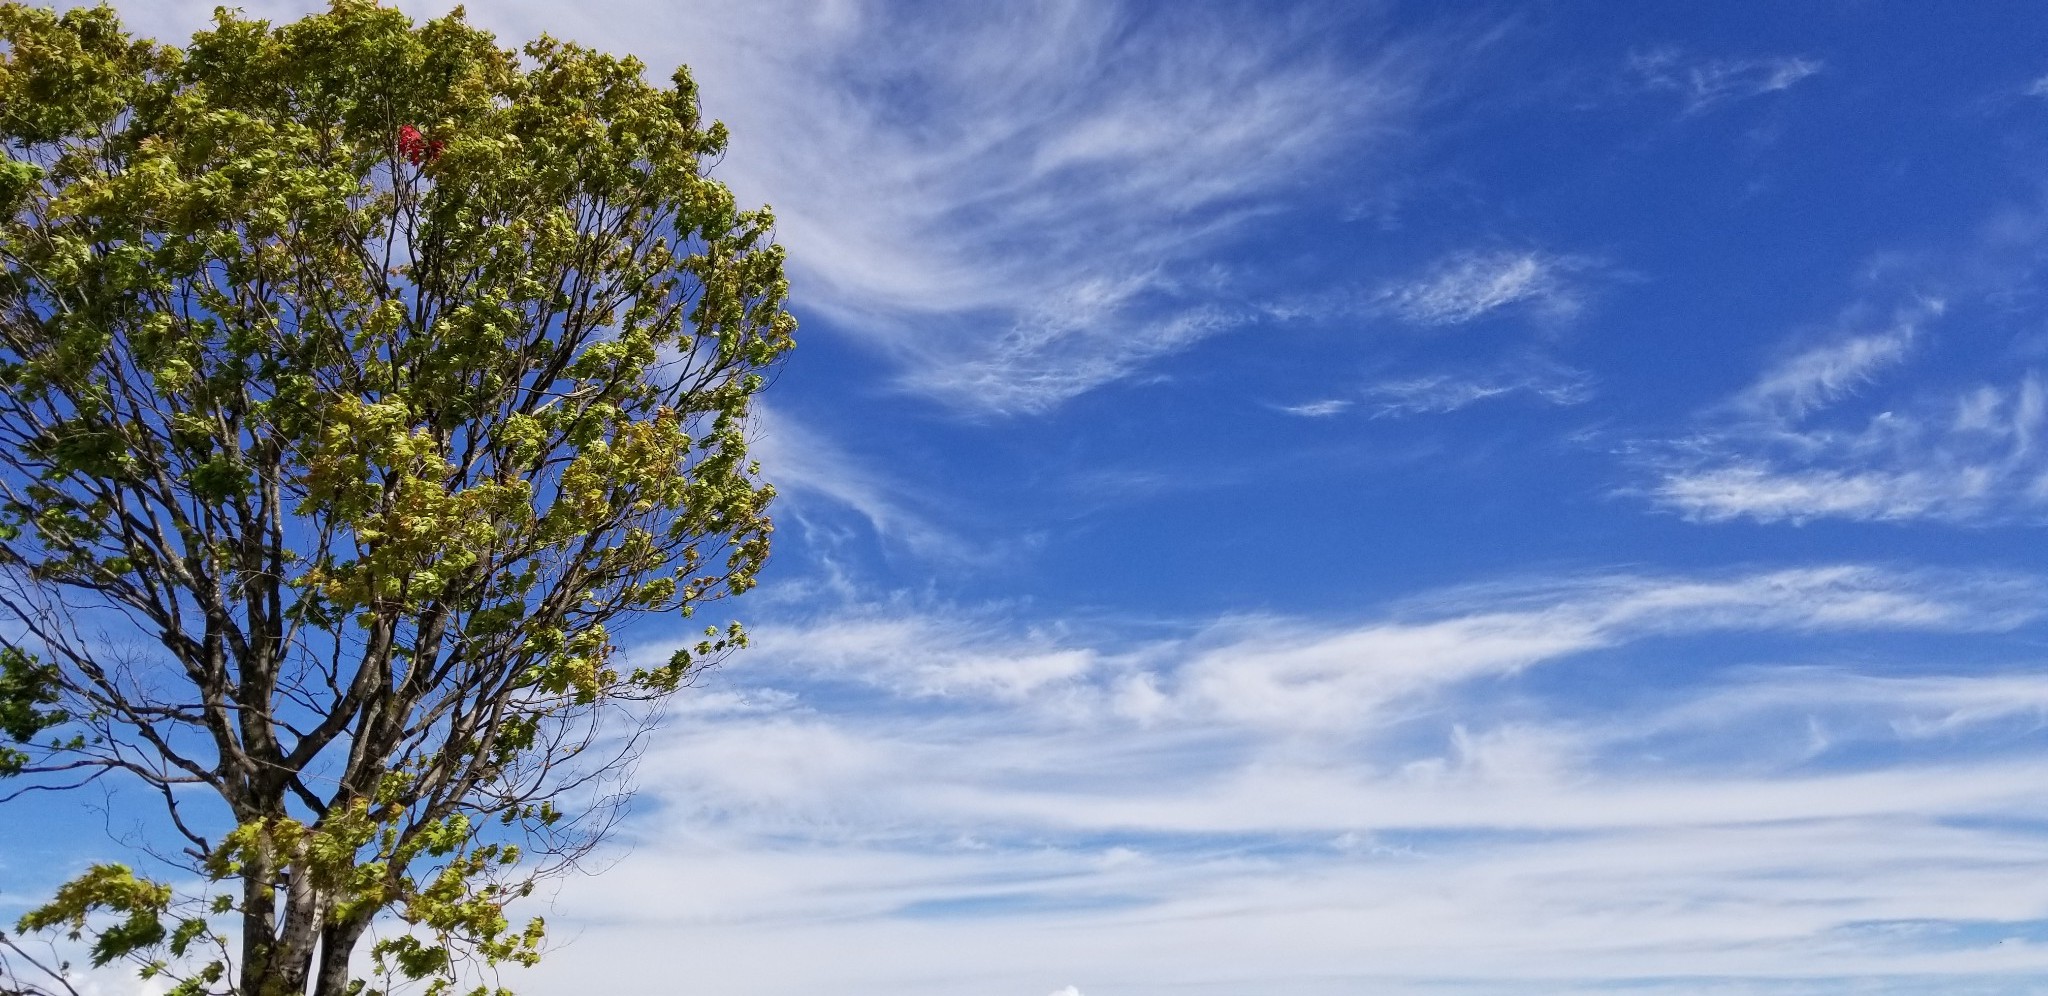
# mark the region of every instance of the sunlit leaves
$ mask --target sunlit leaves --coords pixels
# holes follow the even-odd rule
[[[448,989],[459,960],[527,963],[538,956],[542,924],[513,925],[503,907],[531,890],[530,853],[478,826],[554,839],[574,824],[552,794],[620,703],[659,698],[746,641],[739,625],[715,626],[662,666],[629,666],[609,625],[646,612],[684,617],[752,586],[768,549],[772,492],[746,454],[747,407],[793,339],[781,256],[767,211],[747,211],[703,169],[726,145],[725,129],[702,119],[688,74],[652,86],[642,64],[546,37],[509,50],[456,15],[421,24],[370,0],[337,0],[327,12],[277,26],[225,10],[183,49],[130,39],[108,9],[50,13],[0,1],[0,530],[0,560],[72,605],[96,601],[146,621],[166,666],[124,686],[55,629],[30,629],[65,666],[14,649],[0,682],[0,728],[21,743],[0,764],[33,775],[37,757],[112,763],[82,742],[32,738],[80,721],[148,746],[178,783],[154,782],[172,808],[208,786],[225,806],[224,837],[190,834],[202,894],[182,898],[99,867],[69,886],[36,924],[87,933],[108,957],[131,956],[183,993],[301,987],[318,930],[360,929],[379,914],[401,928],[372,951],[390,975]],[[212,917],[240,917],[240,955],[188,964]],[[193,762],[155,733],[168,724],[217,755]]]
[[[74,939],[81,938],[89,919],[102,911],[119,915],[117,922],[99,929],[91,947],[93,964],[102,965],[138,950],[146,950],[166,940],[166,929],[161,921],[172,900],[171,887],[136,877],[128,867],[114,864],[100,864],[92,866],[86,873],[60,887],[52,901],[22,916],[16,929],[26,932],[55,928],[65,928]]]

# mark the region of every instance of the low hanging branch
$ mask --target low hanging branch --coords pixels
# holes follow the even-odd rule
[[[745,639],[737,626],[709,628],[665,663],[622,663],[611,631],[638,615],[685,615],[751,586],[769,547],[769,498],[742,436],[750,400],[792,341],[781,255],[766,211],[744,211],[703,168],[726,144],[681,70],[666,88],[645,83],[642,64],[544,38],[510,52],[456,15],[420,24],[367,0],[337,0],[329,12],[277,27],[226,12],[182,49],[130,38],[107,7],[58,13],[0,2],[0,725],[0,798],[117,777],[157,801],[188,877],[213,884],[190,896],[114,863],[93,866],[18,924],[87,943],[94,963],[130,960],[186,993],[337,995],[422,978],[438,993],[471,968],[538,958],[541,924],[512,927],[503,908],[591,845],[615,817],[619,774],[659,700]],[[352,955],[377,924],[375,979],[351,979]]]

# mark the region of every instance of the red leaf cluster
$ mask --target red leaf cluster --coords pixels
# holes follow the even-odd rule
[[[444,139],[428,139],[420,129],[408,123],[399,129],[397,137],[397,144],[400,155],[414,165],[429,164],[438,159],[445,147]]]

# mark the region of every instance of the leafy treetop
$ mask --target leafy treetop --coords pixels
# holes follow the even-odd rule
[[[456,13],[420,24],[368,0],[336,0],[329,11],[279,26],[224,10],[183,49],[129,36],[109,7],[57,12],[0,2],[0,611],[0,772],[30,790],[119,776],[150,790],[199,890],[175,890],[113,863],[94,866],[17,925],[89,939],[93,961],[133,960],[183,993],[348,994],[413,978],[445,990],[464,968],[539,957],[540,922],[512,927],[503,908],[590,845],[616,815],[620,775],[656,702],[745,639],[737,625],[709,627],[666,660],[626,660],[614,630],[643,614],[683,615],[752,586],[769,546],[771,492],[746,454],[747,407],[793,339],[780,251],[766,210],[744,210],[705,170],[727,143],[684,70],[653,86],[640,63],[543,37],[510,51]],[[351,979],[351,954],[374,929],[374,979]]]

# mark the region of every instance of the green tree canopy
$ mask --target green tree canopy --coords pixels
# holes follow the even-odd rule
[[[62,788],[112,775],[140,788],[182,850],[179,890],[116,863],[93,866],[17,926],[75,936],[99,963],[130,959],[189,993],[336,995],[414,978],[444,990],[470,966],[537,958],[541,924],[512,925],[504,907],[590,844],[615,814],[617,775],[661,698],[745,639],[737,625],[707,627],[662,661],[626,660],[613,642],[619,624],[645,614],[685,615],[751,586],[768,550],[770,490],[746,455],[747,406],[793,338],[781,257],[766,210],[743,210],[705,168],[726,145],[685,71],[651,86],[640,63],[544,37],[511,51],[455,14],[421,24],[367,0],[336,0],[328,12],[278,26],[223,11],[183,49],[129,36],[109,8],[53,11],[0,3],[0,710],[0,788]],[[352,981],[351,956],[368,935],[377,973]]]

